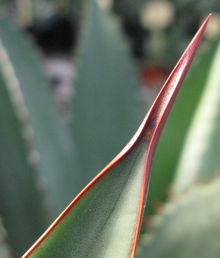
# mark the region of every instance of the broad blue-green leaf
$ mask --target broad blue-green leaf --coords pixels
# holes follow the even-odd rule
[[[16,76],[12,66],[11,66],[7,55],[0,39],[0,215],[3,217],[4,223],[8,231],[8,236],[11,242],[13,249],[17,256],[15,257],[20,257],[31,244],[36,241],[48,226],[52,219],[49,215],[47,203],[46,199],[42,192],[43,189],[41,181],[37,172],[37,168],[31,157],[35,151],[31,134],[27,138],[27,131],[31,131],[22,94],[19,89]]]
[[[49,86],[43,74],[42,64],[37,56],[36,51],[24,35],[11,25],[7,20],[0,18],[0,36],[3,48],[9,58],[10,65],[12,65],[19,84],[18,86],[23,94],[24,102],[28,110],[30,123],[34,133],[34,144],[38,153],[34,153],[33,159],[37,161],[39,155],[39,169],[42,175],[46,178],[48,186],[48,192],[55,206],[57,216],[72,199],[72,194],[77,194],[83,187],[77,177],[81,172],[77,164],[77,155],[72,137],[63,123],[58,113],[58,110],[52,98]],[[10,73],[10,66],[7,72]],[[71,187],[72,191],[68,191]]]
[[[83,169],[83,174],[84,186],[116,155],[131,138],[144,116],[145,112],[141,112],[140,104],[137,98],[139,85],[138,80],[139,75],[125,40],[116,22],[110,14],[100,9],[98,5],[92,0],[86,0],[85,5],[84,14],[82,24],[82,32],[80,45],[81,51],[78,56],[77,78],[74,84],[75,90],[75,97],[73,101],[73,108],[74,120],[71,126],[80,156],[81,165]]]
[[[173,190],[180,193],[193,184],[198,179],[204,182],[214,176],[217,171],[218,173],[220,166],[220,158],[219,160],[220,152],[220,72],[219,74],[220,66],[220,43],[219,43],[213,60],[207,80],[206,85],[189,130],[177,170],[177,174],[174,181]]]
[[[138,130],[132,139],[125,147],[84,189],[73,201],[34,245],[24,254],[23,258],[30,257],[49,257],[100,258],[123,258],[134,257],[141,221],[143,214],[152,162],[158,140],[184,78],[200,41],[209,18],[207,18],[167,80],[165,84]]]
[[[3,225],[1,218],[0,219],[0,257],[3,258],[12,258],[12,251],[9,244],[7,240],[8,238],[7,233]]]
[[[162,208],[160,213],[152,217],[152,219],[148,233],[141,236],[140,239],[140,246],[137,252],[136,258],[207,258],[218,258],[220,255],[219,241],[220,235],[220,207],[219,203],[220,189],[220,179],[217,178],[208,184],[198,184],[190,189],[187,193],[178,195],[175,199],[170,201]]]

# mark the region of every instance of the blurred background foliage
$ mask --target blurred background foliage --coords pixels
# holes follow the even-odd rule
[[[174,107],[160,140],[152,170],[151,183],[142,232],[141,245],[149,244],[153,238],[148,233],[149,217],[156,213],[161,202],[167,201],[169,189],[174,178],[181,173],[178,165],[188,132],[193,130],[191,125],[201,98],[204,94],[213,59],[217,48],[220,28],[220,7],[217,0],[206,1],[170,0],[99,0],[95,1],[83,0],[0,0],[0,7],[0,122],[0,215],[6,230],[1,226],[0,237],[1,241],[0,257],[20,257],[78,193],[125,145],[133,135],[168,75],[206,16],[211,12],[212,15],[199,51]],[[213,165],[205,169],[214,170],[207,174],[213,176],[219,167],[218,160],[218,113],[214,110],[216,117],[212,123],[214,130],[205,135],[204,139],[212,139],[212,143],[203,154],[198,153],[200,163],[212,149],[217,157],[214,161],[207,156]],[[137,253],[145,257],[146,252],[155,255],[153,249],[143,251],[141,246]],[[200,129],[203,125],[200,120],[196,127]],[[188,144],[183,152],[193,148]],[[173,187],[177,193],[176,182]],[[6,236],[7,230],[9,244]]]

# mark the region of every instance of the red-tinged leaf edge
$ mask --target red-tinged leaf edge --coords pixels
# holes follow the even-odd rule
[[[99,180],[128,153],[135,144],[141,139],[145,139],[149,141],[149,145],[145,161],[145,175],[142,186],[139,211],[138,210],[136,229],[134,235],[130,258],[134,258],[139,233],[146,199],[146,192],[147,194],[151,166],[158,141],[172,107],[183,81],[195,54],[211,14],[206,19],[188,46],[168,78],[158,95],[136,133],[129,142],[119,154],[96,176],[76,197],[36,242],[31,247],[21,258],[26,258],[31,254],[59,223],[94,184]]]

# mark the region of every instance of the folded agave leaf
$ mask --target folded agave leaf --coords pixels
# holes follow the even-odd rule
[[[220,103],[220,72],[219,74],[220,66],[220,43],[219,41],[210,69],[205,87],[197,109],[190,127],[180,159],[177,169],[176,177],[175,177],[172,189],[176,192],[182,192],[192,185],[197,180],[205,182],[214,176],[215,172],[219,172],[220,164],[219,156],[220,152],[220,111],[219,107]]]
[[[112,257],[121,258],[134,257],[138,237],[147,193],[151,166],[157,143],[170,111],[199,43],[204,30],[208,21],[208,17],[192,41],[175,67],[138,130],[132,139],[125,147],[84,189],[73,201],[33,246],[24,254],[23,258],[28,257],[71,257],[108,258]]]

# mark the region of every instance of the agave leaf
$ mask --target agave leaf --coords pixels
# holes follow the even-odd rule
[[[7,239],[8,238],[7,233],[3,225],[1,218],[0,219],[0,257],[3,258],[10,258],[14,257],[12,255],[12,251],[8,242]]]
[[[198,184],[190,189],[186,194],[179,194],[175,200],[170,201],[162,207],[161,212],[153,217],[149,227],[149,232],[140,236],[140,247],[138,247],[136,257],[141,258],[197,258],[220,257],[219,239],[220,235],[220,207],[219,203],[220,189],[220,178],[216,178],[208,184]]]
[[[220,111],[219,107],[220,103],[220,72],[219,74],[220,66],[220,41],[219,41],[213,61],[211,65],[205,88],[200,101],[189,130],[179,162],[175,179],[173,185],[173,190],[176,192],[182,192],[192,185],[197,180],[205,182],[214,176],[216,172],[219,172],[220,164],[219,156],[220,152]]]
[[[99,258],[116,257],[120,258],[127,257],[134,257],[138,237],[147,193],[151,166],[156,146],[163,128],[178,92],[197,48],[204,30],[208,21],[208,17],[194,38],[173,70],[138,130],[131,140],[125,147],[83,190],[64,211],[35,244],[24,254],[23,258],[28,257],[90,257]]]
[[[7,228],[8,234],[14,250],[16,254],[20,257],[29,246],[34,243],[50,224],[53,216],[49,216],[49,208],[46,204],[47,202],[45,196],[42,192],[43,189],[36,165],[31,160],[32,153],[35,153],[30,132],[28,138],[26,133],[30,127],[28,117],[25,112],[26,107],[23,101],[23,97],[18,86],[16,77],[14,71],[13,66],[10,66],[7,55],[4,50],[0,39],[0,213],[4,220],[4,223]],[[25,232],[25,234],[21,239],[21,232]],[[0,252],[0,257],[4,256]]]
[[[155,155],[151,173],[151,182],[148,197],[148,201],[146,205],[146,214],[151,215],[155,213],[155,206],[160,202],[165,202],[168,196],[168,192],[167,189],[169,189],[173,179],[181,153],[183,145],[195,112],[206,84],[206,80],[209,73],[210,66],[216,51],[218,41],[216,40],[202,52],[198,53],[194,59],[186,78],[183,83],[182,88],[172,109],[165,127],[159,141]]]
[[[72,200],[72,196],[69,190],[70,186],[75,195],[84,187],[78,180],[80,170],[77,164],[77,154],[72,137],[60,117],[55,103],[49,91],[49,86],[44,76],[41,63],[34,48],[23,34],[19,31],[6,19],[0,17],[0,30],[1,46],[8,57],[8,62],[12,65],[18,80],[19,87],[22,93],[26,107],[27,107],[31,126],[34,132],[34,143],[39,155],[35,155],[35,160],[39,159],[39,170],[46,179],[48,183],[48,192],[55,206],[56,214],[55,218],[68,204]],[[8,73],[11,71],[9,66]]]
[[[101,169],[112,160],[115,156],[125,145],[130,139],[140,124],[145,114],[141,108],[137,97],[138,93],[139,75],[133,59],[130,54],[127,44],[115,22],[108,12],[102,10],[94,0],[86,0],[84,4],[84,10],[81,42],[80,46],[81,50],[78,56],[77,78],[74,83],[76,90],[76,94],[73,103],[74,122],[71,127],[77,146],[79,153],[81,165],[83,172],[82,180],[84,184],[83,187],[92,180]]]

